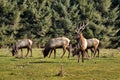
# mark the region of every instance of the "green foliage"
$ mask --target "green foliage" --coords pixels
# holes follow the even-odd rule
[[[120,29],[119,25],[120,25],[120,14],[119,10],[120,10],[119,4],[120,6],[119,0],[73,0],[75,1],[69,0],[14,0],[0,0],[0,45],[2,46],[10,44],[14,42],[15,40],[23,38],[29,38],[35,41],[38,41],[35,43],[39,43],[43,46],[50,38],[54,37],[65,36],[71,39],[72,42],[74,42],[73,36],[75,31],[75,28],[82,22],[89,22],[89,24],[83,33],[86,38],[92,38],[97,37],[95,38],[101,39],[100,40],[104,46],[101,47],[119,47],[117,39],[120,39],[119,37],[120,35],[118,30]],[[115,46],[110,46],[114,44],[112,43],[116,43]]]

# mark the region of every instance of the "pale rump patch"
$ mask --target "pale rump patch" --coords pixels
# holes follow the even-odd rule
[[[91,39],[93,42],[94,40],[93,45],[96,45],[93,47],[97,48],[99,44],[99,40],[95,38]]]
[[[66,46],[69,46],[70,40],[68,38],[64,37],[62,38],[65,39],[66,43],[67,41]]]
[[[33,43],[30,39],[29,39],[28,39],[31,46]]]

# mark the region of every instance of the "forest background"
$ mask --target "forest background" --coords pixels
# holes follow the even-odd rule
[[[62,36],[65,36],[69,38],[74,45],[75,41],[73,38],[75,31],[76,27],[78,27],[80,23],[85,22],[85,23],[89,22],[88,26],[87,26],[83,32],[84,36],[88,39],[89,38],[98,38],[100,41],[100,46],[103,48],[115,48],[120,47],[120,0],[0,0],[0,47],[5,47],[14,43],[16,40],[21,39],[28,38],[33,40],[35,44],[34,46],[44,46],[47,41],[51,38]]]

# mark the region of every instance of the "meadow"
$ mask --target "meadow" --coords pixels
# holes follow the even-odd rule
[[[10,52],[6,49],[0,49],[0,80],[120,80],[120,50],[114,49],[100,49],[100,57],[98,58],[92,58],[88,60],[87,61],[87,58],[83,64],[80,59],[80,63],[77,62],[77,56],[73,57],[71,55],[70,59],[67,58],[68,52],[67,52],[63,58],[63,59],[60,58],[62,54],[62,50],[61,49],[57,50],[57,56],[55,60],[53,55],[52,53],[51,58],[48,58],[48,57],[44,59],[42,54],[41,49],[35,49],[37,48],[33,49],[33,57],[21,58],[16,58],[12,56]],[[59,76],[56,74],[58,74],[60,70],[61,64],[63,65],[63,76]],[[26,50],[24,50],[24,55],[26,54]]]

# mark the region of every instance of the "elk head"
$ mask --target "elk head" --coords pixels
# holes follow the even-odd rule
[[[76,28],[75,33],[75,34],[74,38],[77,39],[81,36],[79,35],[82,35],[82,32],[88,24],[87,22],[85,25],[84,21],[81,25],[80,23],[80,26]]]
[[[17,49],[16,45],[14,45],[13,44],[12,49],[11,53],[12,51],[12,56],[13,56],[18,53],[18,49]]]

